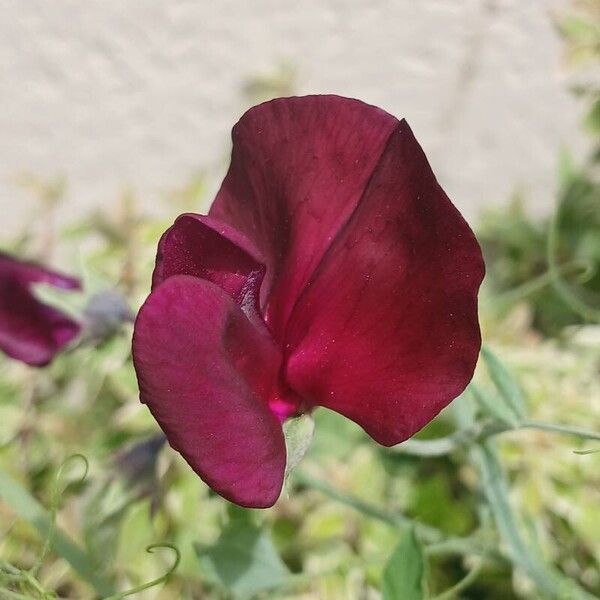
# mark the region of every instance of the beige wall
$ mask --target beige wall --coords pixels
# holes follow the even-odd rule
[[[126,184],[138,191],[151,208],[163,190],[181,185],[196,169],[220,165],[227,150],[230,127],[249,102],[241,90],[249,77],[274,69],[283,59],[297,66],[297,89],[299,93],[331,92],[358,97],[408,119],[451,197],[471,217],[483,204],[503,202],[517,185],[528,192],[537,208],[549,207],[559,144],[577,145],[579,110],[568,93],[561,58],[562,48],[551,23],[551,12],[564,7],[566,2],[543,0],[0,0],[0,207],[3,217],[0,239],[31,212],[34,203],[15,181],[25,171],[41,175],[66,174],[71,185],[62,218],[109,203]]]

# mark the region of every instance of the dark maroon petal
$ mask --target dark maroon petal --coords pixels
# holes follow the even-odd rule
[[[281,424],[266,404],[280,367],[280,355],[267,334],[254,326],[231,297],[213,283],[189,275],[177,275],[169,278],[152,292],[141,309],[136,320],[133,343],[134,362],[139,384],[141,401],[146,403],[164,431],[172,447],[179,451],[191,466],[208,485],[227,499],[247,507],[269,507],[276,501],[281,491],[286,461],[286,452]]]
[[[267,277],[262,292],[262,305],[267,304],[266,320],[276,337],[281,340],[286,323],[297,298],[338,231],[355,208],[392,132],[399,123],[395,118],[379,109],[355,100],[334,96],[309,96],[305,97],[277,99],[250,109],[234,127],[231,166],[209,214],[231,224],[254,242],[267,260]]]
[[[423,152],[404,120],[391,137],[360,203],[347,224],[339,233],[297,304],[290,319],[286,341],[290,345],[286,379],[293,389],[316,404],[336,410],[360,424],[371,436],[385,446],[405,440],[421,428],[464,389],[472,376],[480,347],[480,334],[477,315],[477,292],[484,273],[482,254],[473,233],[437,183]]]
[[[0,252],[0,349],[13,358],[34,366],[42,366],[48,364],[57,352],[79,334],[80,328],[78,323],[63,313],[39,301],[32,292],[31,287],[34,283],[44,283],[63,289],[79,289],[79,281],[74,278],[62,275],[35,264],[21,261]]]
[[[0,251],[0,276],[4,278],[11,277],[23,284],[40,283],[44,283],[57,288],[74,290],[82,288],[79,279],[62,274],[35,263],[21,260]]]
[[[188,213],[179,216],[174,223],[163,235],[159,243],[155,269],[153,275],[153,289],[172,275],[189,275],[208,280],[216,284],[229,294],[247,313],[249,308],[258,309],[258,297],[265,270],[257,249],[244,236],[228,225],[214,218],[196,214]]]

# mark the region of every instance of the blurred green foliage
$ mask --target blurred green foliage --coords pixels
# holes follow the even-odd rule
[[[131,323],[112,327],[59,357],[47,370],[33,370],[0,357],[0,598],[120,598],[129,590],[139,599],[318,599],[322,600],[454,598],[500,600],[550,598],[574,600],[600,596],[600,492],[599,465],[600,429],[600,327],[591,317],[600,306],[600,203],[597,170],[600,153],[600,108],[591,83],[579,88],[590,108],[586,121],[594,143],[589,160],[580,165],[563,153],[556,215],[546,220],[529,218],[522,198],[505,210],[486,215],[477,231],[487,257],[488,275],[481,301],[481,319],[486,343],[474,382],[464,394],[414,439],[392,449],[378,447],[352,422],[322,408],[315,412],[315,437],[299,467],[289,475],[284,494],[275,507],[264,512],[239,509],[218,498],[160,438],[156,423],[138,400],[130,353]],[[30,179],[41,200],[44,236],[35,235],[36,223],[12,241],[12,248],[21,253],[70,257],[70,268],[85,277],[85,292],[69,309],[80,312],[93,294],[115,288],[134,310],[147,293],[157,240],[169,223],[140,213],[132,193],[125,193],[116,210],[95,214],[63,231],[55,230],[50,216],[64,189],[63,179],[44,184]],[[561,23],[572,61],[598,59],[598,3],[582,2],[578,14]],[[204,177],[200,174],[186,187],[166,196],[170,213],[197,209],[206,202]],[[284,66],[278,76],[259,78],[245,89],[249,95],[264,97],[292,86],[294,71]],[[90,466],[86,479],[62,468],[74,454],[83,454]],[[176,563],[169,548],[144,549],[156,543],[170,543],[180,551]],[[302,424],[297,455],[305,450]]]
[[[548,202],[554,204],[553,216],[541,219],[530,216],[525,209],[526,199],[517,193],[508,209],[490,210],[484,216],[478,234],[487,260],[489,280],[495,294],[505,294],[501,297],[509,307],[517,299],[526,297],[531,307],[533,326],[546,335],[557,335],[564,327],[592,320],[585,307],[589,306],[595,315],[600,309],[600,163],[600,84],[595,76],[600,62],[600,4],[595,0],[575,3],[577,10],[558,21],[558,28],[567,45],[567,57],[571,65],[578,68],[578,77],[583,81],[574,86],[574,92],[580,96],[587,107],[583,123],[591,138],[590,157],[582,164],[577,164],[565,148],[561,154],[557,184],[559,188],[557,200],[549,198]],[[553,283],[552,258],[561,279],[577,300],[572,302]]]

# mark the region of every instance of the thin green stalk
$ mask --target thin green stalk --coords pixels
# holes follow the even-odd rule
[[[52,530],[52,520],[47,510],[34,498],[8,473],[0,468],[0,498],[22,519],[33,525],[45,540]],[[98,594],[104,596],[112,594],[112,585],[99,574],[97,567],[89,556],[72,540],[56,526],[50,543],[54,550],[71,565],[74,570],[95,589]]]
[[[86,457],[81,454],[75,454],[66,458],[57,470],[53,487],[51,505],[49,513],[50,519],[50,526],[44,542],[42,550],[34,566],[31,568],[30,572],[34,577],[41,567],[52,545],[54,535],[56,526],[56,521],[60,500],[64,490],[60,490],[60,483],[64,470],[69,462],[76,460],[81,460],[84,465],[84,471],[79,480],[80,483],[84,481],[87,476],[89,469],[89,464]]]
[[[107,600],[121,600],[128,596],[133,595],[166,582],[169,577],[177,568],[181,559],[181,554],[178,548],[174,545],[161,543],[162,544],[154,544],[147,547],[146,552],[153,553],[156,548],[170,548],[175,554],[175,559],[172,565],[166,573],[160,577],[146,583],[123,592],[117,593],[104,599]]]
[[[48,593],[41,585],[34,576],[30,573],[26,571],[22,571],[23,583],[27,584],[31,588],[42,598],[47,597]]]
[[[413,521],[407,517],[399,513],[392,513],[376,507],[353,496],[340,491],[324,481],[313,477],[302,471],[296,470],[293,476],[295,481],[307,487],[318,491],[332,499],[359,512],[364,515],[383,522],[395,527],[403,528],[413,525]],[[418,523],[417,529],[424,541],[433,543],[441,540],[444,536],[440,531],[432,527]]]
[[[536,429],[593,440],[600,441],[600,432],[596,432],[566,425],[548,423],[535,420],[522,420],[514,428],[508,427],[504,423],[494,422],[485,422],[468,427],[448,436],[430,440],[409,440],[393,447],[390,451],[424,457],[436,457],[450,454],[458,450],[463,449],[474,443],[480,442],[502,433],[517,431],[521,429]]]
[[[476,581],[481,571],[483,563],[480,560],[466,575],[466,576],[453,586],[440,594],[435,596],[432,600],[450,600],[457,597],[461,592],[465,590]]]
[[[487,547],[482,539],[477,539],[475,535],[468,538],[449,538],[446,540],[430,544],[424,547],[424,552],[427,557],[436,557],[452,555],[469,555],[478,556],[495,562],[506,563],[507,561],[506,557],[501,554],[496,547]]]
[[[502,423],[494,421],[483,421],[444,437],[428,440],[417,440],[411,439],[391,448],[392,452],[404,453],[406,454],[425,457],[434,457],[448,455],[477,441],[486,439],[489,437],[512,429]]]
[[[553,274],[548,270],[540,275],[499,295],[494,302],[499,305],[511,305],[544,288],[552,284],[553,280]],[[588,266],[578,261],[573,261],[556,267],[557,272],[562,275],[583,271],[582,275],[587,274],[590,270]]]
[[[600,441],[600,432],[596,432],[582,429],[580,428],[557,424],[547,423],[534,420],[525,420],[520,424],[520,428],[538,429],[567,435],[570,435],[586,439]]]
[[[31,600],[31,598],[22,594],[5,589],[0,589],[0,600]]]
[[[311,476],[297,469],[294,474],[295,481],[320,492],[332,499],[357,511],[363,515],[380,521],[396,528],[403,529],[414,526],[421,540],[427,544],[426,553],[449,553],[480,556],[492,559],[500,558],[494,550],[483,546],[480,540],[473,537],[448,537],[438,529],[415,521],[399,513],[392,513],[376,507],[353,496],[339,491],[326,482]]]

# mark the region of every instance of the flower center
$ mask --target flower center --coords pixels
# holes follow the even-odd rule
[[[282,424],[287,418],[298,415],[304,412],[301,398],[290,390],[285,391],[279,390],[279,393],[271,397],[268,402],[269,408]]]

